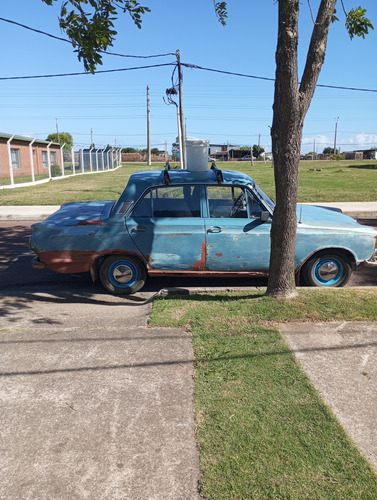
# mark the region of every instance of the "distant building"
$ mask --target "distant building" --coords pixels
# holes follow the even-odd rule
[[[0,133],[0,178],[11,177],[20,177],[31,176],[33,180],[35,176],[43,174],[51,175],[51,165],[58,165],[61,169],[61,149],[60,144],[52,142],[21,136],[3,133]]]
[[[362,160],[377,159],[377,150],[373,149],[369,149],[365,150],[359,150],[341,153],[345,156],[345,159],[350,160]]]
[[[243,150],[241,155],[241,151],[239,145],[222,144],[224,145],[213,144],[209,144],[209,155],[210,157],[220,161],[229,161],[235,158],[238,158],[246,154]],[[238,154],[239,151],[239,156]]]

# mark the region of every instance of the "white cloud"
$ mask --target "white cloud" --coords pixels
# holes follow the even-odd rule
[[[347,141],[350,145],[363,147],[367,148],[375,146],[377,146],[377,134],[368,134],[362,133],[352,137],[348,138]]]
[[[304,145],[308,144],[313,146],[314,144],[314,140],[317,145],[319,144],[321,145],[325,144],[325,145],[329,144],[334,141],[334,138],[329,138],[328,136],[317,134],[317,135],[310,137],[304,137],[302,140],[302,144]]]

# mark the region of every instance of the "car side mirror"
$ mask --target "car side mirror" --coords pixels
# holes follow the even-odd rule
[[[267,211],[262,211],[260,214],[260,218],[261,222],[267,222],[270,216],[269,212]]]

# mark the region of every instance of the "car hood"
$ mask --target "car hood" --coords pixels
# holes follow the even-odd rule
[[[375,233],[377,233],[372,227],[361,225],[354,219],[342,213],[339,209],[335,209],[331,207],[299,204],[297,206],[297,218],[299,227],[310,227],[328,229],[348,230]]]
[[[47,218],[44,222],[48,224],[52,224],[57,226],[90,225],[102,225],[102,221],[108,217],[115,202],[113,201],[92,201],[90,202],[66,203],[62,205],[59,210]]]

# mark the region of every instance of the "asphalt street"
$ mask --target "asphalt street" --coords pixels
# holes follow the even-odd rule
[[[93,284],[88,273],[63,275],[46,269],[36,270],[31,267],[31,261],[35,255],[29,249],[28,242],[31,231],[30,227],[33,221],[22,222],[10,221],[0,221],[0,289],[6,287],[13,287],[38,286],[40,290],[49,287],[62,287],[86,290],[95,293],[102,293],[101,284]],[[267,286],[267,280],[262,278],[226,278],[204,278],[200,279],[180,278],[169,278],[165,277],[149,279],[142,292],[157,292],[163,288],[188,289],[197,287],[214,288],[223,287],[234,289],[239,289],[245,287],[263,287]],[[352,276],[347,286],[377,286],[377,268],[365,268],[358,269]],[[359,221],[377,228],[377,219],[366,219]]]

